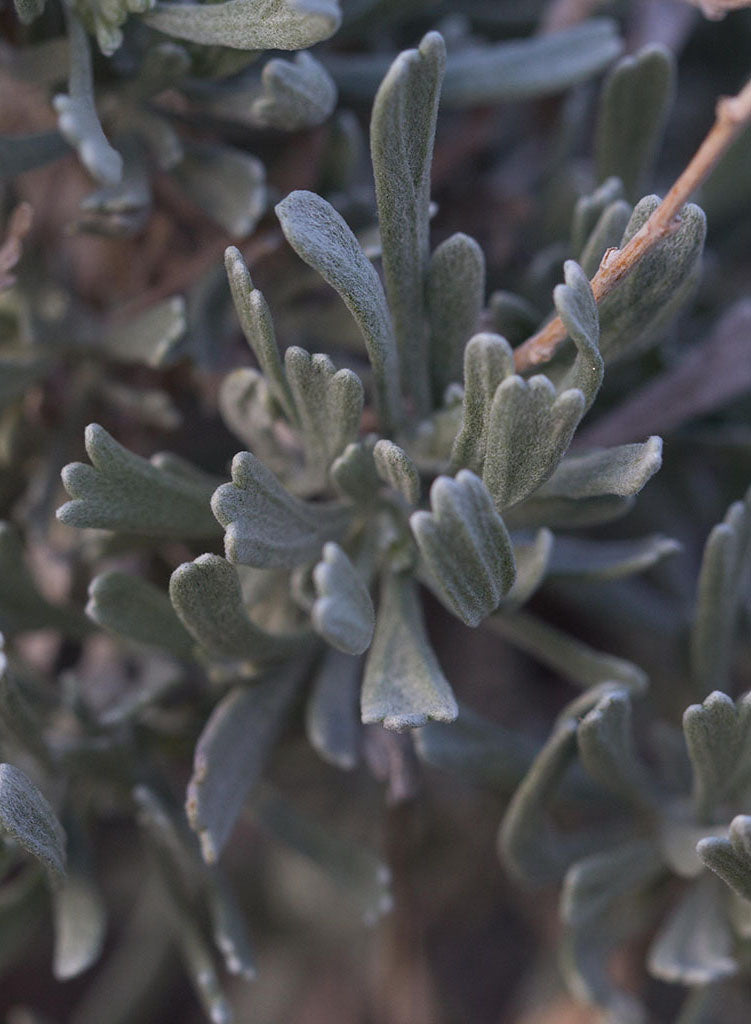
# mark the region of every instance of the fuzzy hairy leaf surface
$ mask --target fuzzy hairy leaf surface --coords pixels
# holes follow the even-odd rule
[[[451,722],[457,717],[458,709],[452,690],[442,671],[427,637],[416,583],[409,575],[386,570],[383,577],[374,638],[367,658],[362,687],[362,721],[367,724],[379,722],[389,729],[402,730],[423,725],[430,719]]]
[[[373,455],[376,470],[380,478],[400,494],[410,506],[415,506],[419,502],[421,487],[419,472],[414,462],[400,446],[389,440],[382,439],[377,441],[373,449]]]
[[[440,596],[452,611],[467,625],[476,626],[497,608],[501,600],[510,590],[516,578],[516,570],[511,539],[489,493],[480,479],[468,470],[461,470],[454,479],[440,475],[434,482],[430,492],[431,512],[417,511],[410,517],[410,525],[424,562],[437,585]]]
[[[573,365],[558,383],[559,394],[573,388],[581,391],[585,399],[585,411],[590,408],[602,383],[604,372],[604,363],[599,351],[599,314],[590,283],[582,268],[575,261],[569,260],[564,265],[565,283],[557,285],[553,294],[556,309],[576,348],[576,355]]]
[[[467,468],[478,475],[482,474],[489,443],[491,410],[494,397],[499,386],[514,373],[513,352],[505,339],[496,334],[482,333],[471,338],[464,350],[464,390],[461,425],[454,442],[451,455],[452,466]]]
[[[335,647],[346,654],[355,655],[363,653],[368,647],[372,639],[375,622],[375,614],[371,598],[366,586],[342,548],[334,542],[328,542],[323,546],[322,559],[312,572],[317,596],[311,612],[311,617],[315,630]]]
[[[174,609],[167,594],[150,582],[139,577],[112,570],[97,575],[90,583],[86,614],[100,626],[128,639],[169,651],[180,657],[190,657],[194,647],[193,637],[183,626]]]
[[[252,102],[250,114],[251,119],[259,125],[287,131],[296,131],[320,124],[330,116],[335,108],[337,97],[336,86],[324,66],[306,51],[295,55],[292,61],[275,58],[266,63],[261,76],[262,94]]]
[[[251,452],[240,452],[234,458],[232,464],[232,482],[219,487],[212,497],[211,507],[218,521],[225,528],[225,550],[229,561],[261,568],[283,567],[289,568],[315,561],[325,541],[339,539],[346,528],[351,513],[340,502],[310,503],[294,497],[285,490],[273,474]]]
[[[582,499],[612,496],[628,497],[638,493],[653,475],[660,469],[662,462],[662,439],[656,436],[641,444],[625,445],[568,457],[561,462],[555,471],[536,493],[536,498],[555,497],[569,499]]]
[[[209,504],[214,485],[211,479],[184,461],[173,456],[155,456],[148,460],[132,453],[119,444],[99,424],[90,424],[85,431],[86,449],[92,464],[74,463],[67,465],[62,472],[63,483],[72,500],[58,509],[57,516],[62,523],[80,528],[88,527],[159,536],[180,537],[211,537],[219,532]]]
[[[731,822],[728,839],[717,837],[704,838],[697,844],[697,853],[706,866],[716,874],[736,893],[745,900],[751,900],[751,817],[744,815],[737,815]]]
[[[66,862],[65,843],[65,833],[52,808],[40,791],[21,770],[10,764],[4,763],[0,765],[0,834],[16,842],[19,846],[38,860],[49,872],[53,878],[64,874]]]

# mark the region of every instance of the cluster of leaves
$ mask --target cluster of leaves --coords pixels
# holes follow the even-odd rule
[[[217,401],[224,423],[246,448],[213,474],[173,453],[137,456],[96,423],[85,429],[87,462],[66,465],[61,476],[70,499],[57,512],[64,526],[101,532],[82,535],[79,573],[93,561],[115,560],[89,582],[86,613],[43,597],[25,563],[21,539],[10,523],[0,529],[0,625],[11,642],[0,682],[4,762],[0,767],[0,821],[5,843],[0,926],[14,951],[44,908],[44,878],[50,881],[55,928],[54,973],[60,980],[79,974],[100,958],[108,913],[92,856],[93,821],[104,804],[136,824],[151,867],[121,949],[132,951],[145,929],[160,936],[149,969],[158,972],[168,943],[176,945],[208,1017],[220,1023],[232,1015],[217,958],[230,974],[253,978],[255,966],[244,914],[218,862],[243,814],[331,875],[367,923],[391,909],[389,870],[375,854],[301,814],[267,780],[269,762],[301,713],[308,742],[323,760],[345,771],[374,760],[372,735],[402,734],[394,743],[433,764],[515,791],[501,830],[501,856],[512,873],[533,883],[563,880],[561,961],[571,991],[623,1022],[644,1019],[641,1004],[610,982],[606,958],[614,947],[654,926],[654,913],[675,897],[671,875],[690,880],[650,947],[648,967],[655,976],[695,987],[683,1019],[709,1021],[719,984],[743,974],[751,879],[747,699],[708,692],[729,686],[731,649],[751,558],[750,500],[734,505],[710,537],[702,566],[686,684],[685,738],[660,719],[632,733],[631,712],[649,701],[647,676],[639,665],[584,643],[526,606],[551,586],[626,580],[674,554],[680,545],[661,535],[584,538],[571,531],[617,521],[661,465],[662,440],[568,448],[602,386],[606,365],[640,356],[652,347],[697,285],[706,218],[697,206],[684,206],[680,225],[598,309],[588,280],[608,247],[624,245],[659,202],[641,195],[673,98],[674,64],[669,52],[655,46],[617,64],[602,92],[597,133],[597,184],[575,206],[553,302],[569,340],[543,373],[518,373],[510,341],[543,318],[517,293],[486,293],[486,261],[477,241],[460,232],[430,250],[430,174],[441,87],[450,108],[554,91],[593,74],[619,52],[611,22],[594,21],[540,40],[447,50],[435,31],[386,68],[380,54],[330,54],[325,70],[307,54],[261,77],[267,92],[252,101],[257,121],[293,130],[312,122],[300,97],[317,98],[313,79],[330,90],[314,117],[329,116],[338,89],[354,98],[375,95],[370,130],[378,230],[367,249],[332,203],[310,191],[293,191],[275,207],[281,231],[295,253],[340,296],[360,335],[353,366],[338,368],[340,352],[312,353],[295,344],[280,352],[270,307],[234,246],[224,257],[234,306],[257,367],[237,369],[223,380]],[[60,128],[104,186],[101,209],[120,210],[129,175],[105,177],[118,156],[102,133],[93,102],[87,29],[107,54],[119,48],[127,14],[185,41],[247,49],[302,48],[333,31],[339,19],[331,4],[231,1],[216,5],[158,4],[147,11],[82,4],[66,9],[72,65],[70,94],[58,101]],[[491,724],[462,704],[462,679],[447,678],[425,625],[425,591],[464,627],[483,626],[585,692],[565,708],[542,747]],[[87,700],[81,664],[54,681],[31,669],[13,639],[50,627],[77,645],[104,631],[132,658],[136,680],[98,710]],[[185,76],[194,52],[164,43],[145,61],[112,116],[125,137],[182,147],[171,126],[144,101]],[[170,361],[185,315],[182,302],[170,300],[104,336],[91,323],[82,348],[153,365]],[[60,358],[59,347],[7,360],[3,397],[9,407]],[[169,765],[174,748],[195,744],[183,811]],[[108,1007],[109,1019],[126,1019],[149,978],[137,978],[121,1007]],[[26,23],[41,13],[36,5],[17,5]],[[555,799],[569,828],[554,827]],[[96,1021],[101,1000],[80,1017]],[[267,35],[252,27],[256,7]]]

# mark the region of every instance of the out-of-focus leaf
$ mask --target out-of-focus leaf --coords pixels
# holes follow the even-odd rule
[[[571,229],[571,245],[576,258],[581,262],[583,252],[597,225],[605,211],[615,202],[623,199],[623,184],[618,177],[610,177],[601,184],[590,194],[582,196],[578,199],[575,205]],[[617,241],[621,241],[619,235]]]
[[[476,626],[496,609],[515,581],[516,571],[511,540],[487,490],[480,479],[468,470],[461,470],[454,479],[443,476],[437,478],[431,488],[431,512],[419,511],[411,515],[410,526],[425,564],[436,583],[439,594],[448,607],[467,625]]]
[[[497,335],[482,333],[471,338],[464,351],[464,390],[461,426],[454,441],[451,458],[452,466],[468,468],[480,476],[484,466],[489,437],[491,408],[498,386],[514,373],[513,352],[505,339]]]
[[[504,511],[504,519],[510,529],[528,529],[546,526],[552,528],[566,529],[609,522],[625,515],[633,505],[634,499],[630,497],[604,496],[582,499],[572,499],[557,496],[537,498],[535,493],[530,499]]]
[[[327,827],[301,815],[285,800],[278,795],[267,792],[256,805],[255,814],[265,827],[293,849],[313,862],[343,890],[359,910],[366,925],[373,925],[393,907],[390,887],[391,877],[388,867],[369,850],[340,838]]]
[[[259,666],[284,660],[310,646],[310,635],[305,633],[273,634],[254,624],[247,615],[236,568],[218,555],[205,554],[190,562],[182,563],[173,573],[170,580],[170,598],[180,620],[188,631],[210,656],[243,661]]]
[[[484,300],[485,284],[485,261],[483,252],[475,240],[464,234],[457,232],[436,248],[431,256],[428,272],[426,300],[430,327],[430,355],[433,399],[435,404],[440,404],[448,384],[461,381],[465,346],[476,330]]]
[[[339,502],[319,503],[305,502],[289,494],[270,471],[249,452],[240,452],[234,458],[232,464],[232,483],[223,485],[216,490],[211,502],[214,514],[225,530],[225,547],[227,558],[232,562],[264,568],[282,567],[289,568],[315,561],[325,541],[339,539],[348,525],[349,510]]]
[[[66,840],[64,831],[53,810],[43,795],[21,770],[4,762],[0,767],[0,835],[15,841],[20,847],[40,861],[53,877],[58,878],[65,873],[66,856],[65,849]]]
[[[337,291],[352,314],[364,337],[375,380],[375,397],[386,428],[400,423],[402,417],[399,378],[399,363],[391,316],[384,292],[377,273],[344,220],[325,200],[311,192],[294,191],[275,207],[284,235],[297,254]]]
[[[410,575],[386,570],[383,578],[374,638],[367,658],[362,689],[362,722],[367,723],[381,722],[385,728],[402,730],[423,725],[430,719],[451,722],[457,717],[458,710],[452,690],[441,669],[426,634],[416,584]]]
[[[397,57],[380,85],[373,104],[370,137],[385,281],[404,384],[412,398],[418,415],[424,415],[431,408],[425,296],[429,261],[429,226],[430,174],[439,98],[445,63],[445,45],[439,33],[429,33],[421,41],[418,49],[404,51]]]
[[[623,57],[609,75],[601,93],[597,128],[596,159],[599,181],[616,173],[623,182],[627,198],[634,202],[641,194],[641,189],[663,134],[664,126],[673,98],[676,74],[675,59],[670,51],[660,44],[651,44],[632,56]]]
[[[580,761],[592,778],[609,790],[624,797],[633,803],[652,807],[655,803],[655,795],[649,774],[637,753],[634,741],[632,722],[632,705],[629,691],[615,689],[601,697],[596,706],[583,717],[579,726],[577,737]]]
[[[78,976],[98,960],[104,942],[107,922],[105,906],[100,892],[88,867],[87,860],[77,848],[77,844],[73,840],[69,853],[67,874],[53,894],[53,906],[55,937],[53,964],[53,973],[58,982]]]
[[[259,780],[268,755],[282,727],[287,712],[301,681],[301,668],[298,663],[273,671],[254,685],[236,687],[217,704],[203,729],[195,750],[193,772],[188,788],[186,808],[189,822],[199,837],[203,856],[208,864],[218,860],[250,792]]]
[[[328,542],[323,546],[322,559],[312,572],[317,596],[311,612],[311,618],[316,631],[336,648],[346,654],[361,655],[369,646],[373,636],[375,617],[371,598],[366,586],[344,551],[335,542]]]
[[[696,611],[691,637],[691,675],[695,691],[702,696],[709,690],[725,687],[732,658],[733,639],[736,630],[739,602],[751,562],[751,488],[743,500],[732,504],[723,521],[712,530],[705,546],[698,586]]]
[[[359,760],[362,728],[359,719],[359,695],[362,672],[362,660],[329,648],[314,673],[311,691],[306,707],[306,733],[311,744],[323,759],[341,769],[352,770]]]
[[[603,212],[592,230],[580,255],[580,266],[589,279],[595,275],[607,250],[611,248],[618,248],[628,225],[632,212],[632,206],[624,200],[620,199],[610,204]]]
[[[90,424],[85,431],[86,450],[93,465],[74,463],[67,465],[62,472],[63,483],[72,500],[63,505],[57,512],[58,519],[67,525],[83,528],[89,527],[158,536],[183,537],[211,537],[219,532],[209,503],[214,486],[212,480],[182,460],[168,456],[155,456],[148,460],[134,454],[119,444],[98,424]]]
[[[208,144],[191,143],[186,146],[184,159],[174,167],[172,174],[192,200],[200,207],[233,238],[242,238],[251,233],[265,211],[267,202],[267,194],[264,165],[254,156],[233,148]],[[223,4],[203,5],[198,9],[205,11],[217,10]],[[186,4],[172,4],[175,10],[185,10]],[[247,0],[228,0],[243,3]]]
[[[152,27],[175,37],[199,43],[225,46],[245,50],[297,50],[304,49],[331,36],[339,26],[341,15],[337,0],[225,0],[215,4],[177,3],[158,3],[143,19]]]
[[[739,815],[732,820],[729,831],[729,839],[718,837],[708,837],[701,839],[697,845],[697,854],[704,864],[719,876],[734,892],[747,901],[751,900],[751,816]]]
[[[598,581],[618,579],[644,571],[682,548],[678,541],[659,535],[631,540],[599,541],[567,536],[557,536],[548,571],[550,575],[586,581]]]
[[[114,358],[126,362],[135,362],[158,368],[170,364],[176,358],[175,345],[186,329],[186,315],[184,299],[180,296],[174,296],[123,322],[115,322],[99,336],[99,345]]]
[[[721,691],[714,691],[702,703],[689,706],[683,714],[683,728],[689,755],[692,761],[694,785],[694,800],[699,821],[711,821],[715,810],[737,791],[745,791],[751,766],[751,695],[745,695],[736,703]]]
[[[375,445],[373,452],[376,469],[381,479],[400,493],[410,506],[416,505],[420,497],[421,484],[418,470],[413,461],[401,447],[389,440],[381,439]]]
[[[56,160],[70,152],[69,144],[60,132],[53,131],[22,135],[4,135],[0,140],[0,180],[9,180],[24,172]]]
[[[261,76],[262,94],[252,102],[249,116],[258,125],[289,131],[296,131],[320,124],[330,116],[336,104],[337,94],[336,86],[325,68],[309,53],[303,52],[295,55],[292,61],[275,58],[266,63]]]
[[[166,593],[147,580],[111,569],[94,578],[89,586],[89,600],[86,607],[86,614],[100,626],[128,639],[167,650],[181,657],[190,657],[194,647],[194,640],[181,623]]]
[[[516,578],[513,585],[501,602],[501,607],[507,609],[515,609],[522,606],[535,592],[542,582],[548,572],[551,554],[558,542],[550,530],[544,528],[539,530],[533,540],[513,540],[513,553],[516,566]]]

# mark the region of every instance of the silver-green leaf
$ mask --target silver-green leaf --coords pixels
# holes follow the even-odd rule
[[[33,856],[48,870],[53,878],[58,878],[65,873],[66,859],[65,847],[66,843],[65,833],[52,808],[39,790],[21,770],[10,764],[2,763],[0,767],[0,835],[16,842],[20,847]]]
[[[310,614],[315,630],[338,650],[350,655],[362,654],[371,643],[375,622],[375,615],[371,598],[366,586],[342,548],[334,542],[328,542],[323,546],[322,559],[312,572],[317,597]]]

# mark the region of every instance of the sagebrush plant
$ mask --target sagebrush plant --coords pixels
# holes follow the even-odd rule
[[[0,623],[9,641],[0,679],[0,824],[4,838],[0,914],[0,963],[14,964],[50,899],[54,924],[53,972],[62,981],[96,965],[113,928],[96,845],[108,820],[145,850],[131,911],[73,1020],[144,1020],[146,992],[167,985],[168,950],[175,946],[208,1018],[221,1023],[247,1003],[223,975],[255,978],[265,932],[251,945],[240,873],[218,862],[242,853],[248,819],[328,873],[367,926],[400,907],[385,856],[286,793],[284,764],[319,758],[353,774],[363,760],[395,800],[415,800],[416,759],[490,786],[507,803],[498,844],[504,867],[520,883],[563,883],[558,957],[569,990],[616,1022],[648,1020],[651,996],[637,967],[627,987],[611,978],[610,953],[644,947],[649,973],[692,988],[679,1020],[745,1019],[751,886],[751,703],[736,684],[735,630],[748,609],[751,499],[734,503],[706,542],[690,628],[664,636],[672,685],[652,686],[640,662],[579,639],[554,612],[601,593],[604,613],[628,631],[630,582],[645,570],[668,570],[682,545],[657,530],[642,535],[618,522],[662,465],[662,440],[647,430],[631,443],[591,443],[627,409],[606,393],[604,418],[578,428],[611,378],[632,381],[699,284],[707,221],[683,190],[666,226],[657,196],[640,196],[662,138],[674,94],[675,60],[663,46],[649,46],[617,63],[600,90],[595,179],[569,207],[569,223],[539,255],[527,294],[487,289],[485,255],[473,237],[457,232],[431,247],[431,170],[442,83],[455,110],[505,97],[545,95],[593,75],[619,52],[612,22],[592,21],[541,40],[474,47],[463,28],[453,61],[436,30],[385,68],[381,53],[332,53],[319,73],[305,54],[296,65],[301,75],[334,76],[328,98],[308,117],[311,82],[259,105],[286,111],[276,126],[295,131],[330,116],[338,86],[355,94],[385,72],[372,104],[370,135],[375,210],[349,168],[328,196],[293,189],[274,208],[284,240],[349,310],[356,332],[335,315],[327,353],[277,341],[278,312],[255,285],[239,247],[225,251],[233,307],[255,362],[223,376],[215,401],[225,426],[241,443],[228,472],[221,451],[211,467],[165,451],[143,458],[95,422],[85,429],[87,461],[61,469],[68,500],[56,512],[68,546],[73,595],[64,603],[49,600],[26,565],[22,533],[9,521],[0,528]],[[73,387],[64,437],[49,461],[56,472],[85,410],[111,399],[161,430],[174,411],[162,391],[128,389],[108,376],[106,359],[159,367],[200,350],[174,347],[189,315],[180,299],[170,299],[113,328],[91,312],[45,316],[41,288],[7,290],[3,444],[8,465],[20,450],[28,387],[60,376]],[[230,3],[66,8],[76,81],[88,67],[83,93],[57,103],[62,129],[94,175],[114,156],[96,117],[85,28],[108,54],[127,44],[129,12],[183,40],[253,49],[308,46],[338,26],[336,4]],[[463,650],[480,626],[574,686],[549,733],[483,718],[464,694],[472,681],[445,670],[428,623],[437,616]],[[285,283],[295,341],[305,340],[305,292],[317,289],[298,262]],[[162,89],[170,62],[186,73],[185,52],[162,47],[151,66],[146,49],[127,96],[137,95],[139,76]],[[49,537],[40,520],[57,492],[49,470],[25,499],[29,539]],[[42,629],[64,639],[44,670],[26,635]],[[23,228],[9,231],[8,271],[18,262]],[[728,140],[749,115],[728,106]],[[540,673],[528,671],[526,699],[535,705]],[[24,491],[11,472],[5,508]],[[112,124],[125,123],[121,98],[109,105]],[[555,273],[551,309],[535,310]],[[16,4],[25,23],[42,13],[38,6]],[[106,194],[110,210],[121,210],[122,192]],[[254,35],[254,12],[271,33]],[[572,31],[591,47],[573,50]],[[655,503],[657,526],[671,523]]]

